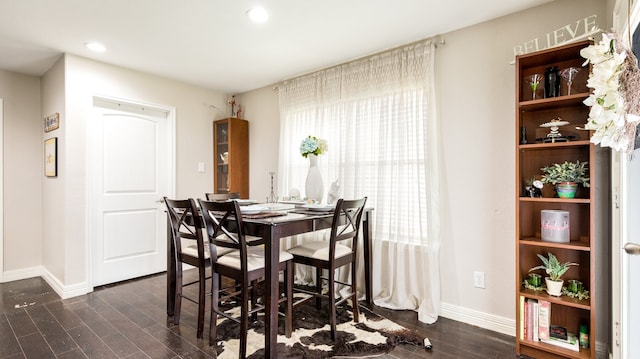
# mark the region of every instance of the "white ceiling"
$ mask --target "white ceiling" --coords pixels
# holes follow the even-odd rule
[[[451,31],[552,1],[548,0],[27,0],[0,0],[0,69],[40,76],[65,52],[124,67],[167,77],[228,93],[239,93],[269,85],[285,79],[415,41]],[[248,9],[257,4],[263,5],[271,16],[266,24],[254,24],[244,15]],[[107,48],[107,52],[96,54],[86,49],[83,44],[88,41],[101,41]]]

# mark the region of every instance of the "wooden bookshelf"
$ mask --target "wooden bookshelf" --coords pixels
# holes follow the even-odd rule
[[[516,166],[515,180],[516,184],[515,204],[516,208],[516,321],[517,325],[516,342],[516,352],[536,358],[595,358],[596,320],[596,300],[598,293],[595,280],[596,266],[596,246],[598,227],[603,220],[595,217],[595,206],[608,206],[608,203],[600,203],[595,189],[602,190],[606,183],[598,183],[598,172],[603,170],[596,157],[596,152],[601,150],[589,142],[591,132],[581,129],[588,118],[589,108],[582,102],[590,95],[587,87],[588,69],[581,66],[584,61],[579,51],[590,44],[589,40],[577,43],[518,56],[516,60],[516,132],[515,136]],[[520,296],[529,299],[550,301],[551,324],[561,326],[578,336],[581,323],[589,326],[589,347],[576,352],[553,345],[522,338],[521,322],[527,319],[521,317]],[[579,279],[590,293],[590,298],[586,300],[575,299],[568,296],[555,297],[546,293],[525,288],[523,282],[528,276],[529,269],[542,263],[536,254],[546,255],[551,252],[562,262],[569,261],[579,263],[568,271],[562,279]],[[576,160],[589,162],[590,188],[579,188],[575,198],[570,199],[558,198],[551,184],[544,184],[541,198],[528,197],[525,188],[527,180],[535,177],[540,180],[542,173],[541,168],[548,165]],[[534,73],[543,74],[551,65],[562,69],[570,66],[582,68],[574,81],[571,95],[567,94],[566,83],[562,80],[560,96],[545,98],[538,93],[535,100],[526,78]],[[570,222],[570,241],[566,243],[549,242],[541,240],[541,210],[568,210]],[[560,132],[567,137],[560,142],[548,142],[545,136],[550,129],[539,126],[559,117],[570,124],[561,127]]]

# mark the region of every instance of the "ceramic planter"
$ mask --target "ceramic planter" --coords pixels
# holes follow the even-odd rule
[[[547,288],[546,290],[549,295],[560,297],[562,293],[563,280],[555,281],[552,280],[548,277],[546,277],[545,280]]]
[[[577,188],[577,183],[573,182],[561,182],[556,184],[556,190],[559,198],[574,198]]]

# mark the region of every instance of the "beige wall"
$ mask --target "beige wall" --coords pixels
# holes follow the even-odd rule
[[[42,212],[41,207],[43,168],[42,158],[43,144],[41,140],[42,126],[40,105],[40,79],[32,76],[22,75],[0,70],[0,96],[3,100],[4,115],[3,138],[4,145],[2,162],[4,173],[4,224],[3,269],[2,280],[11,280],[19,271],[32,271],[41,265]]]
[[[444,170],[443,177],[443,227],[441,253],[442,315],[508,333],[515,327],[514,269],[515,265],[514,229],[515,225],[514,181],[515,163],[514,140],[516,134],[514,116],[515,84],[514,52],[513,48],[570,24],[574,27],[577,20],[596,14],[598,26],[607,29],[606,2],[599,0],[558,0],[543,6],[443,35],[446,44],[438,47],[436,55],[437,90],[442,131]],[[242,94],[241,98],[248,118],[255,122],[252,130],[274,134],[279,124],[277,94],[269,87]],[[266,188],[255,182],[254,164],[258,163],[265,167],[277,167],[277,142],[268,142],[260,151],[252,149],[252,194],[262,195]],[[486,289],[473,288],[473,271],[486,272]],[[606,329],[600,328],[598,337],[606,339]],[[600,324],[606,327],[608,320],[602,320]]]
[[[86,221],[86,163],[92,159],[86,158],[86,125],[93,95],[126,99],[176,108],[176,164],[175,197],[201,197],[213,188],[212,121],[224,116],[209,106],[224,107],[226,96],[215,91],[66,54],[41,79],[0,70],[0,95],[4,100],[4,236],[4,264],[2,280],[5,281],[43,275],[63,297],[81,294],[90,287]],[[43,174],[43,140],[50,137],[58,137],[58,178],[45,178]],[[61,124],[58,130],[45,134],[42,129],[43,114],[51,114],[59,111]],[[205,162],[205,173],[198,172],[198,162]]]
[[[265,200],[270,193],[270,172],[275,172],[277,180],[279,143],[279,115],[278,90],[268,86],[238,96],[238,101],[244,108],[243,117],[249,121],[250,155],[250,198],[257,200]],[[276,195],[282,197],[282,191],[277,191],[277,182],[273,184],[276,189]]]
[[[58,137],[58,177],[42,177],[42,190],[43,196],[41,200],[43,210],[43,235],[41,241],[43,252],[42,264],[48,278],[56,281],[60,285],[65,282],[65,263],[67,258],[65,254],[66,245],[64,236],[66,225],[66,192],[63,184],[67,174],[65,168],[66,160],[64,148],[66,141],[65,133],[69,127],[65,109],[65,80],[64,57],[61,57],[42,79],[41,90],[42,94],[41,111],[44,117],[58,112],[60,116],[60,128],[47,133],[41,132],[40,136],[42,141],[54,137]]]

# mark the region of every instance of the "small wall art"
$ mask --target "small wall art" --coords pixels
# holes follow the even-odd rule
[[[59,113],[55,113],[55,114],[48,116],[44,118],[44,129],[45,133],[58,129],[60,124]]]
[[[45,164],[45,177],[57,177],[57,136],[49,139],[45,140],[44,152]]]

